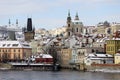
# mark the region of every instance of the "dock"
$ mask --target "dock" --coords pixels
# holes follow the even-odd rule
[[[44,63],[9,63],[12,65],[12,69],[15,70],[33,70],[46,71],[52,71],[53,69],[54,67],[55,69],[57,72],[58,68],[59,64],[57,64],[54,66],[52,65],[54,64],[50,64],[46,63],[48,64]]]

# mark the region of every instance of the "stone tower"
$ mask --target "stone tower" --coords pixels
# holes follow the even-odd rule
[[[33,38],[34,40],[35,30],[32,26],[32,19],[30,18],[28,18],[27,23],[27,30],[25,27],[24,30],[25,41],[31,41]]]
[[[67,37],[71,36],[72,34],[72,22],[70,14],[70,10],[68,13],[67,22]]]

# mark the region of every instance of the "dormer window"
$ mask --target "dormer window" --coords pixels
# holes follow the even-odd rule
[[[11,46],[15,47],[19,45],[18,44],[14,44]]]
[[[3,48],[5,45],[7,44],[3,44]]]
[[[7,46],[10,46],[10,44],[7,44]]]
[[[78,24],[78,22],[75,23]]]

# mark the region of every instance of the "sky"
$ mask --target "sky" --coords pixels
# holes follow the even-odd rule
[[[32,18],[33,25],[34,25],[36,29],[40,28],[44,28],[49,30],[50,29],[58,28],[66,25],[66,20],[68,13],[69,9],[73,21],[76,14],[76,12],[78,12],[79,18],[82,23],[86,26],[93,26],[100,22],[106,21],[107,20],[109,22],[116,22],[120,23],[120,0],[0,0],[0,26],[7,25],[8,25],[9,18],[12,24],[14,24],[16,23],[16,19],[18,19],[19,25],[19,26],[24,27],[27,25],[27,18]]]

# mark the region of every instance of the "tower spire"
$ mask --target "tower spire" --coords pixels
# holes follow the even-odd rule
[[[68,17],[70,17],[70,9],[68,12]]]
[[[71,22],[70,10],[68,12],[67,23],[70,22]]]
[[[28,18],[27,23],[27,31],[32,31],[32,18]]]
[[[79,20],[78,12],[76,12],[75,20]]]
[[[9,18],[9,22],[8,23],[10,28],[11,22]]]
[[[18,28],[18,19],[16,19],[16,25]]]

